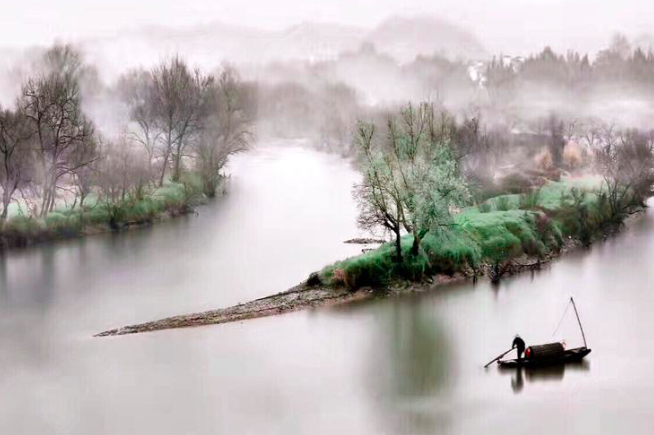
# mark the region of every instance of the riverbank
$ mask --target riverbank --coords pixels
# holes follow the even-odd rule
[[[196,177],[188,177],[182,182],[168,182],[137,199],[127,197],[113,202],[99,200],[93,197],[88,198],[84,206],[68,207],[61,207],[41,218],[30,216],[19,211],[8,219],[0,230],[0,252],[10,249],[20,248],[62,239],[67,239],[102,233],[125,231],[151,225],[156,222],[194,212],[194,206],[200,204],[203,200],[201,181]]]
[[[540,268],[552,260],[576,248],[586,246],[615,232],[618,226],[608,223],[597,210],[601,203],[601,195],[587,188],[584,195],[577,193],[583,184],[569,183],[552,183],[539,193],[537,198],[517,195],[508,195],[489,200],[487,204],[464,210],[457,217],[458,233],[448,235],[446,239],[435,237],[423,247],[422,259],[412,259],[412,263],[401,268],[384,269],[392,259],[392,244],[384,245],[377,249],[333,264],[311,275],[307,281],[287,291],[226,308],[168,318],[109,330],[96,335],[101,337],[186,327],[225,323],[281,314],[286,312],[342,304],[370,298],[414,292],[430,291],[449,283],[466,280],[475,281],[483,277],[496,281],[502,277]],[[406,236],[402,244],[408,252],[413,241]],[[411,274],[420,269],[421,275],[405,275],[408,270]],[[422,269],[412,268],[412,264],[421,264]],[[440,250],[433,250],[433,246],[440,246]],[[570,199],[575,194],[577,201]]]

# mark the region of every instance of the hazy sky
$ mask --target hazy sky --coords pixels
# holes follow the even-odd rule
[[[585,50],[593,50],[606,41],[614,31],[623,31],[632,36],[654,29],[654,0],[395,0],[183,0],[0,0],[0,46],[9,47],[51,43],[55,39],[66,40],[95,36],[109,36],[124,29],[153,24],[176,27],[218,21],[234,24],[271,29],[278,29],[303,21],[330,21],[372,27],[389,15],[429,13],[446,18],[474,32],[491,51],[523,52],[537,50],[547,43],[558,49],[570,47]]]

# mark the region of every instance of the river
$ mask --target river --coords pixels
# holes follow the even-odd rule
[[[344,159],[279,142],[238,157],[230,166],[231,177],[227,194],[199,210],[199,215],[180,218],[128,233],[99,235],[12,251],[0,259],[0,434],[311,434],[556,433],[647,433],[654,424],[654,377],[651,372],[654,353],[654,216],[647,213],[621,234],[586,251],[566,255],[541,272],[508,278],[496,287],[485,281],[452,285],[426,293],[222,325],[98,339],[92,333],[171,315],[222,307],[286,289],[329,262],[357,253],[361,246],[342,244],[343,240],[361,235],[355,226],[356,208],[349,192],[358,175]],[[570,297],[574,295],[592,352],[585,363],[551,371],[519,373],[481,366],[508,347],[517,332],[529,343],[549,342]],[[581,344],[581,336],[569,309],[555,338],[566,338],[569,346]]]

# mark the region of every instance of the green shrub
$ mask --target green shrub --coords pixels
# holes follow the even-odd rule
[[[332,285],[338,285],[343,284],[350,289],[354,290],[363,286],[380,286],[388,283],[394,270],[393,248],[386,245],[384,245],[376,250],[370,251],[361,255],[344,260],[323,270],[320,274],[322,280]]]
[[[509,197],[505,195],[506,196],[501,196],[496,199],[495,202],[495,209],[498,211],[507,211],[511,209],[512,208],[511,203]]]
[[[420,255],[414,256],[409,253],[413,240],[411,236],[404,236],[401,241],[403,252],[403,263],[398,265],[395,261],[394,243],[387,243],[378,249],[337,263],[324,269],[321,273],[321,279],[330,285],[345,285],[352,290],[364,286],[377,286],[384,285],[394,278],[418,280],[428,274],[451,274],[462,271],[468,267],[475,268],[482,262],[496,264],[524,254],[541,258],[549,252],[559,249],[563,242],[563,234],[567,234],[566,219],[562,218],[574,208],[568,206],[565,210],[559,210],[554,218],[542,211],[528,211],[513,209],[480,213],[478,205],[463,211],[456,216],[452,227],[437,233],[429,233],[422,239]],[[510,203],[517,197],[508,195],[503,197]]]
[[[532,187],[533,183],[531,178],[524,175],[520,173],[515,172],[508,175],[500,179],[498,184],[501,192],[505,193],[516,194],[525,193],[529,191]]]
[[[77,214],[66,214],[59,212],[52,212],[45,216],[45,225],[48,231],[61,235],[71,236],[79,233],[82,228],[81,220]]]
[[[156,216],[158,212],[157,208],[159,208],[154,204],[157,203],[150,198],[145,198],[141,200],[126,207],[125,212],[125,217],[128,222],[149,222],[153,220]]]
[[[531,210],[535,209],[539,206],[539,202],[541,193],[541,188],[536,188],[530,192],[520,195],[519,208],[523,210]]]
[[[431,272],[436,273],[441,273],[450,275],[461,270],[466,266],[474,268],[478,265],[482,257],[481,249],[477,242],[463,229],[456,228],[452,231],[443,231],[438,236],[430,234],[424,238],[422,245],[425,252],[429,259],[431,266]]]
[[[481,213],[485,213],[490,212],[492,208],[490,204],[487,202],[483,202],[477,205],[477,207],[479,212]]]
[[[9,219],[5,223],[3,229],[4,232],[12,233],[21,234],[28,236],[36,235],[41,231],[43,227],[41,222],[37,219],[20,214]]]
[[[105,204],[99,204],[85,211],[85,217],[88,222],[92,224],[97,225],[107,224],[110,220],[110,216],[108,208]]]

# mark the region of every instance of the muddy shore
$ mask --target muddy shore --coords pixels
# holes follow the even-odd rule
[[[490,265],[486,264],[479,267],[475,273],[457,273],[452,276],[438,275],[424,278],[422,282],[402,281],[395,282],[383,289],[374,289],[365,287],[352,291],[343,287],[334,288],[315,283],[310,279],[286,291],[229,307],[197,313],[175,316],[109,330],[93,335],[98,337],[116,336],[169,329],[220,324],[276,315],[298,310],[325,307],[353,302],[375,297],[382,297],[415,292],[432,291],[443,285],[467,280],[473,283],[479,279],[493,279],[494,268]],[[577,239],[568,238],[559,251],[553,252],[542,258],[524,256],[513,259],[505,265],[499,278],[529,271],[541,269],[553,260],[571,251],[585,248]],[[619,228],[609,228],[595,241],[600,243],[618,232]],[[643,212],[638,212],[626,219],[621,228],[628,226],[641,216]]]
[[[283,292],[226,308],[197,313],[176,316],[110,330],[94,335],[98,337],[124,335],[136,333],[178,328],[218,324],[276,315],[295,310],[331,305],[365,299],[373,295],[370,289],[360,289],[355,292],[351,292],[344,288],[332,288],[320,286],[310,286],[306,282]]]
[[[443,285],[467,280],[473,282],[479,279],[489,279],[490,266],[487,265],[477,270],[477,275],[456,273],[452,276],[438,275],[427,277],[421,282],[403,281],[396,282],[383,289],[374,289],[366,287],[353,291],[343,287],[335,288],[322,285],[314,285],[304,282],[286,291],[229,307],[225,308],[170,317],[144,323],[117,328],[98,333],[95,337],[115,336],[170,329],[219,324],[277,315],[292,311],[324,307],[353,302],[375,297],[383,297],[391,295],[400,295],[405,293],[431,291]],[[504,272],[504,277],[530,270],[539,269],[563,254],[581,246],[577,241],[570,239],[559,252],[542,259],[523,257],[515,259]]]

